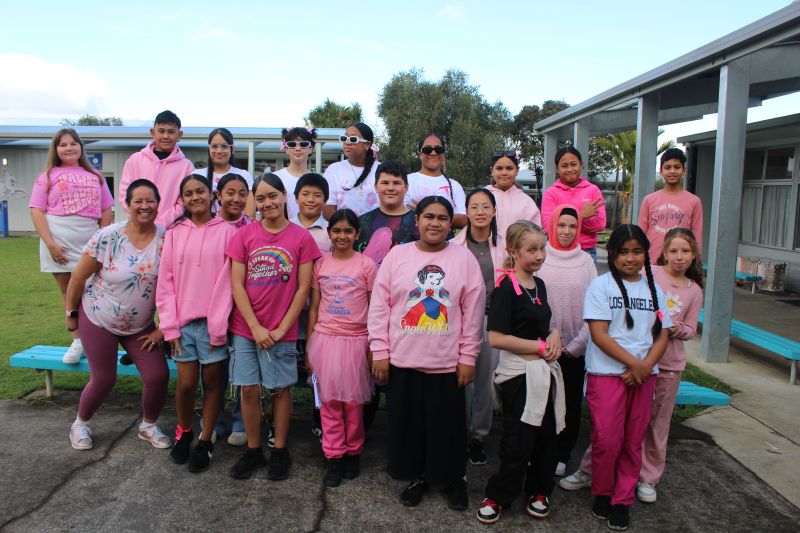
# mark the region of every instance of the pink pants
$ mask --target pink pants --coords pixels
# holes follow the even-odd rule
[[[664,471],[668,438],[672,415],[682,375],[682,371],[673,371],[661,370],[656,379],[655,391],[650,420],[643,443],[642,465],[639,476],[639,480],[655,485],[659,482]],[[587,449],[580,463],[580,469],[588,474],[592,474],[592,449],[591,444]]]
[[[320,413],[323,432],[322,446],[325,457],[329,459],[340,458],[346,455],[360,455],[365,439],[365,432],[363,422],[363,405],[356,403],[347,403],[335,400],[323,402],[320,408]]]
[[[656,377],[652,376],[641,386],[627,387],[619,376],[588,375],[586,396],[593,424],[592,437],[592,495],[610,495],[612,505],[633,505],[635,498],[635,490],[642,462],[642,442],[650,420]]]

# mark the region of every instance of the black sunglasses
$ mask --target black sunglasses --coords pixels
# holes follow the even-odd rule
[[[439,145],[437,146],[425,146],[420,149],[420,152],[430,156],[434,152],[439,155],[443,154],[446,150],[444,146]]]
[[[497,151],[493,152],[492,157],[495,158],[508,157],[515,160],[518,160],[518,151],[509,150],[507,151]]]
[[[309,141],[286,141],[285,145],[289,148],[295,148],[299,146],[301,148],[307,148],[311,146],[311,142]]]

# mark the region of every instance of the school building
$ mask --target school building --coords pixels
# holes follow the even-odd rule
[[[9,231],[35,231],[27,207],[34,181],[46,164],[49,145],[53,136],[61,126],[0,126],[0,201],[8,200]],[[104,175],[115,198],[125,162],[129,156],[145,147],[152,140],[149,127],[79,126],[75,127],[85,144],[85,152],[90,163]],[[288,156],[280,150],[282,140],[280,128],[229,128],[235,139],[234,154],[238,167],[247,169],[255,178],[267,169],[274,171],[288,165]],[[309,166],[310,171],[322,173],[327,166],[343,158],[342,145],[338,137],[344,133],[344,129],[323,128],[317,130],[318,136],[314,154],[310,157]],[[178,146],[197,167],[206,166],[208,159],[208,136],[214,127],[183,127],[184,135]],[[124,216],[117,202],[115,206],[115,220],[121,220]]]
[[[544,188],[555,182],[554,155],[559,145],[568,140],[584,153],[588,153],[589,136],[632,130],[637,130],[636,162],[633,193],[634,221],[644,197],[655,189],[658,126],[695,120],[717,112],[717,131],[678,139],[690,145],[687,189],[701,196],[704,208],[704,259],[708,263],[702,355],[709,362],[727,362],[729,348],[737,257],[754,255],[788,262],[787,287],[797,289],[800,264],[798,225],[798,155],[800,140],[798,115],[747,125],[748,108],[760,105],[764,100],[800,91],[800,1],[794,3],[719,39],[534,124],[536,132],[545,136]]]

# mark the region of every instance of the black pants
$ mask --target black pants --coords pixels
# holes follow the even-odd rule
[[[552,395],[548,395],[548,402],[541,426],[537,427],[525,423],[520,420],[525,406],[527,390],[524,374],[503,383],[499,386],[503,410],[503,434],[501,438],[499,455],[501,463],[500,470],[489,479],[486,488],[485,495],[503,507],[509,507],[517,497],[523,488],[526,496],[544,495],[549,497],[554,487],[553,477],[557,461],[557,446]]]
[[[567,464],[570,459],[571,453],[577,441],[580,427],[585,373],[585,357],[574,358],[562,357],[559,362],[563,375],[565,399],[565,429],[557,436],[558,448],[558,461]]]
[[[402,480],[411,480],[423,477],[431,484],[447,484],[465,476],[467,447],[466,408],[464,389],[459,388],[456,373],[429,374],[416,370],[390,366],[387,396],[388,436],[388,470],[391,477]]]

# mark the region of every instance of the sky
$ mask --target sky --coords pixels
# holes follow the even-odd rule
[[[179,114],[185,126],[220,126],[289,127],[302,124],[310,109],[329,98],[342,104],[361,103],[367,122],[380,128],[376,108],[380,92],[396,73],[418,67],[428,79],[437,80],[449,69],[462,69],[489,102],[501,101],[514,115],[524,106],[560,98],[573,105],[738,29],[790,4],[790,0],[675,0],[668,2],[614,1],[437,1],[371,2],[352,0],[347,2],[181,1],[69,1],[4,2],[0,36],[0,124],[58,124],[59,120],[89,114],[121,117],[126,125],[148,125],[159,111],[168,108]],[[800,111],[800,94],[770,100],[747,114],[750,122]],[[668,126],[661,140],[716,128],[716,114],[698,121]]]

